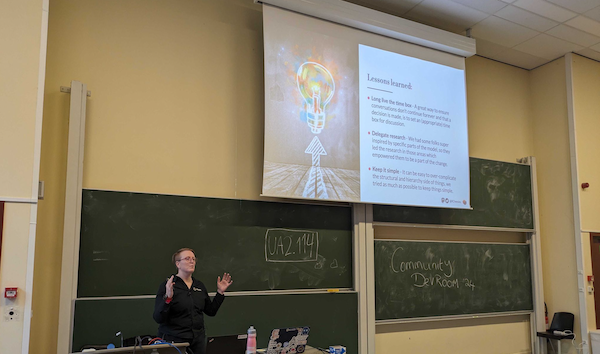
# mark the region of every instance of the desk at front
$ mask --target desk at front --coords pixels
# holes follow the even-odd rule
[[[190,343],[176,343],[172,345],[167,344],[149,345],[137,346],[134,350],[134,347],[124,347],[118,348],[97,350],[88,352],[77,352],[71,354],[83,354],[87,353],[100,354],[125,354],[129,353],[150,354],[179,354],[179,351],[173,347],[175,346],[184,354],[186,349]],[[304,354],[324,354],[321,350],[308,346],[307,345]],[[258,353],[265,353],[267,350],[259,350]]]
[[[104,349],[92,351],[81,352],[71,353],[74,354],[85,354],[89,353],[98,354],[126,354],[130,353],[149,354],[174,354],[185,353],[185,348],[189,347],[189,343],[184,342],[182,343],[166,344],[146,345],[142,345],[134,347],[124,347],[108,349]]]

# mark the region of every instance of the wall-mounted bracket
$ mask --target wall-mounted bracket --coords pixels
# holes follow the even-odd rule
[[[72,88],[64,86],[60,86],[60,92],[66,93],[70,93]],[[91,91],[90,92],[88,89],[86,97],[91,97]]]

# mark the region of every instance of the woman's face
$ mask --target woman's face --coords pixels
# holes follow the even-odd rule
[[[188,273],[193,273],[195,269],[196,260],[195,255],[194,253],[188,250],[185,250],[178,255],[176,263],[178,270]]]

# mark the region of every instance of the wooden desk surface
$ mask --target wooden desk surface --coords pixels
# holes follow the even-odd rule
[[[166,354],[179,353],[171,345],[165,344],[159,344],[157,345],[151,345],[137,346],[135,351],[136,353],[145,354],[152,353],[153,350],[157,350],[161,354],[165,353]],[[124,354],[133,352],[133,347],[124,347],[120,348],[106,349],[84,352],[80,352],[72,353],[70,354],[83,354],[87,353],[100,354]],[[315,348],[307,345],[304,354],[325,354],[320,350]],[[180,349],[183,353],[185,348],[190,344],[187,343],[175,343],[174,345]],[[264,353],[267,350],[261,349],[263,350],[258,349],[258,354]]]
[[[183,354],[185,349],[189,346],[189,343],[185,342],[182,343],[166,344],[146,345],[140,346],[136,346],[135,351],[133,347],[122,347],[110,349],[104,349],[92,351],[81,352],[71,353],[74,354],[83,354],[87,353],[100,354],[120,354],[133,353],[133,352],[141,354],[151,354],[154,350],[161,354],[180,354],[173,346],[177,347]]]

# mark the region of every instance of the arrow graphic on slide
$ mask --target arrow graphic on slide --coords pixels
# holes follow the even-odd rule
[[[319,198],[324,199],[328,198],[327,191],[323,179],[320,163],[320,155],[327,155],[327,154],[320,141],[316,135],[304,152],[312,155],[312,165],[309,173],[309,177],[304,189],[302,196],[308,198]]]
[[[305,151],[305,153],[310,154],[312,154],[312,166],[316,167],[320,167],[320,156],[323,155],[327,155],[326,151],[325,150],[317,136],[315,136]]]

